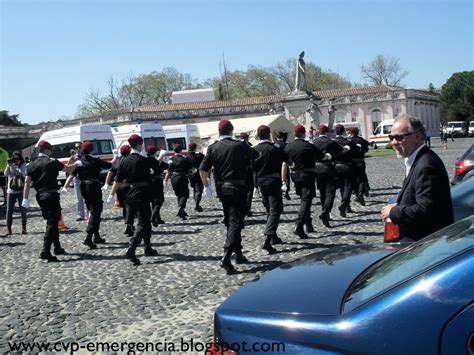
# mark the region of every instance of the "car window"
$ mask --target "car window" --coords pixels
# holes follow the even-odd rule
[[[381,127],[379,126],[375,129],[374,134],[375,135],[376,135],[380,133],[381,129]]]
[[[456,255],[474,247],[474,226],[471,220],[462,220],[411,245],[374,264],[361,274],[353,283],[347,292],[343,304],[343,312],[345,313],[369,301],[377,296],[402,283],[428,270],[437,264],[447,261]]]
[[[93,140],[94,150],[90,153],[93,155],[108,154],[112,154],[113,152],[113,145],[112,140]]]
[[[171,151],[173,150],[176,144],[180,144],[181,145],[183,149],[187,149],[186,141],[184,137],[181,137],[177,138],[172,138],[166,139],[168,147],[168,150]]]
[[[472,146],[466,150],[461,157],[460,160],[474,160],[474,145],[470,145]]]
[[[385,125],[387,126],[383,126],[383,133],[386,134],[390,134],[391,132],[392,125]]]

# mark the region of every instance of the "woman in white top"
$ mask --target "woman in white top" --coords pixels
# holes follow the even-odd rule
[[[23,190],[26,171],[26,164],[20,152],[14,151],[4,172],[5,177],[8,178],[7,187],[7,200],[6,223],[7,227],[5,236],[12,235],[12,225],[14,206],[17,200],[20,208],[22,221],[22,234],[27,234],[26,226],[27,218],[26,210],[21,204],[23,197]]]

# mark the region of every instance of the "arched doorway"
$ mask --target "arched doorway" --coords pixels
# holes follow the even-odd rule
[[[373,126],[372,131],[376,131],[375,130],[378,125],[382,120],[382,113],[380,109],[376,108],[371,111],[371,116],[372,124]]]

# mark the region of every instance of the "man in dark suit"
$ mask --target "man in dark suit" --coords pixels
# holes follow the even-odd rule
[[[399,194],[395,205],[387,205],[382,208],[382,219],[390,218],[394,223],[399,225],[401,239],[410,240],[419,240],[438,230],[443,228],[454,222],[448,175],[444,165],[440,158],[424,144],[425,132],[422,122],[416,118],[403,115],[395,121],[389,136],[398,158],[405,158],[406,174],[402,189]]]

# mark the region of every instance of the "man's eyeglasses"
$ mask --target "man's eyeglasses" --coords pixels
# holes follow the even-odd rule
[[[402,134],[398,135],[388,135],[389,140],[391,141],[395,139],[397,141],[403,141],[405,137],[412,135],[415,132],[411,132],[411,133]]]

